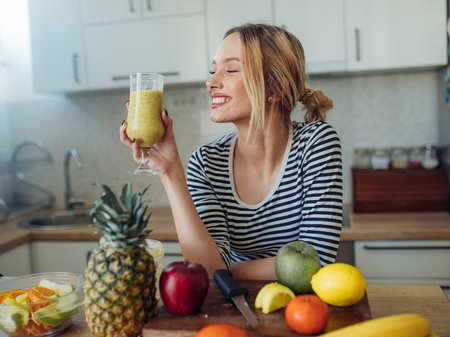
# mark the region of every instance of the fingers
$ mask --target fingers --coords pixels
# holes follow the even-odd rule
[[[165,125],[165,129],[166,129],[165,133],[164,138],[172,137],[173,135],[173,120],[170,118],[166,109],[163,109],[162,114],[162,119]]]
[[[127,125],[126,121],[124,121],[121,126],[120,129],[120,140],[125,144],[130,147],[131,147],[133,143],[131,139],[128,136],[126,132]]]

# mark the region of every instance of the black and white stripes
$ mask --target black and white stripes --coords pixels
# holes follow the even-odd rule
[[[188,185],[197,210],[205,225],[217,244],[223,259],[229,268],[232,262],[249,260],[275,256],[279,248],[286,243],[297,240],[308,242],[316,248],[320,256],[322,265],[334,262],[338,247],[342,222],[342,163],[340,141],[334,129],[328,123],[316,122],[307,124],[294,122],[290,131],[289,143],[278,179],[265,199],[256,205],[248,205],[241,201],[235,191],[232,172],[233,152],[236,134],[227,135],[200,147],[192,154],[188,167]]]

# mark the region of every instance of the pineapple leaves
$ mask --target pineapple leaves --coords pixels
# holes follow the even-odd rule
[[[147,186],[141,193],[133,193],[132,184],[130,183],[125,184],[121,192],[120,199],[121,205],[116,196],[108,186],[95,183],[103,189],[104,193],[100,198],[96,200],[90,213],[94,227],[102,234],[108,246],[113,249],[122,250],[127,247],[141,245],[151,231],[146,229],[151,213],[146,216],[148,210],[149,200],[143,200],[143,196],[151,186]]]

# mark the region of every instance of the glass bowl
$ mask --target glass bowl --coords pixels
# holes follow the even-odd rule
[[[65,272],[53,272],[28,275],[5,281],[0,281],[0,329],[9,336],[53,336],[61,332],[71,324],[77,316],[82,306],[84,297],[83,288],[84,279],[82,275]]]

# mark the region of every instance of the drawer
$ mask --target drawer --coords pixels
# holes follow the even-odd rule
[[[423,241],[421,240],[400,240],[394,241],[359,241],[355,242],[355,264],[357,268],[361,270],[368,282],[379,283],[427,284],[435,284],[443,286],[450,286],[450,240]]]

